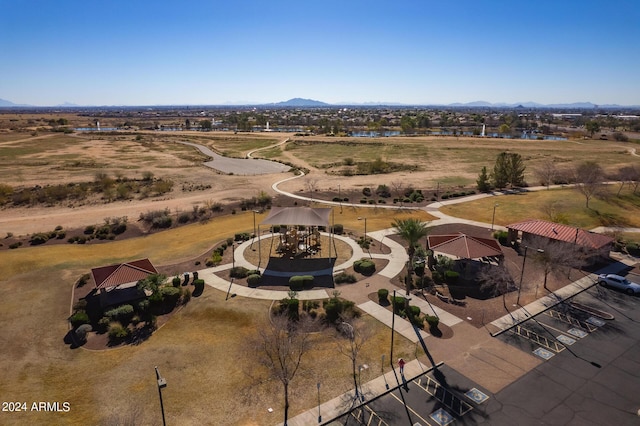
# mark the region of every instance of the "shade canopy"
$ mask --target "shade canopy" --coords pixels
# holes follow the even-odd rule
[[[498,242],[494,239],[476,237],[460,233],[455,234],[439,235],[430,235],[427,237],[429,249],[461,258],[466,259],[475,259],[503,255],[501,248]]]
[[[132,283],[146,278],[150,275],[159,273],[149,259],[143,259],[125,263],[91,269],[96,289],[106,289],[120,286],[124,284]]]
[[[273,207],[270,212],[269,216],[265,220],[260,223],[263,225],[293,225],[316,226],[329,226],[329,219],[331,208],[290,207]]]

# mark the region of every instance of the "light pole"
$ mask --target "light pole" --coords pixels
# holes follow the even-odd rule
[[[491,231],[495,230],[494,229],[494,223],[495,219],[496,207],[500,205],[498,203],[494,203],[492,219],[491,226]]]
[[[526,260],[527,256],[528,246],[525,246],[525,250],[524,251],[522,267],[521,272],[520,281],[518,289],[518,293],[517,298],[516,305],[520,306],[519,300],[520,300],[521,291]],[[542,253],[545,251],[541,249],[537,249],[537,252]]]
[[[320,409],[320,391],[321,383],[319,382],[317,383],[318,399],[318,423],[322,423],[322,419]]]
[[[367,228],[367,218],[365,217],[358,217],[358,220],[364,220],[364,248],[365,246],[367,250],[369,253],[371,259],[372,257],[371,253],[368,247]]]
[[[384,374],[384,365],[385,355],[383,354],[382,353],[381,371],[382,374],[385,382],[385,386],[387,390],[389,389],[389,385]]]
[[[364,395],[362,391],[361,376],[361,371],[368,368],[368,365],[364,364],[365,365],[360,365],[358,368],[358,377],[359,385],[361,390],[360,395],[360,399],[362,403],[363,401],[364,403],[365,399]]]
[[[253,216],[253,236],[251,245],[251,249],[253,249],[253,245],[255,240],[256,234],[256,213],[260,213],[258,212],[260,211],[252,210]]]
[[[341,187],[339,183],[338,186],[338,195],[340,207],[340,213],[342,213],[343,212],[342,207]]]
[[[161,377],[157,366],[154,366],[155,369],[159,394],[160,405],[161,409],[162,415],[163,426],[166,426],[165,416],[163,404],[162,393],[162,388],[166,387],[167,383],[165,378]]]

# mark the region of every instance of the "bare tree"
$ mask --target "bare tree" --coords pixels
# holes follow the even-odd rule
[[[310,194],[311,201],[309,202],[312,203],[313,201],[313,194],[317,189],[318,183],[318,179],[314,178],[309,178],[305,179],[305,187],[306,189]]]
[[[392,181],[391,184],[392,187],[396,196],[400,202],[400,205],[403,206],[404,194],[404,183],[401,181]]]
[[[527,239],[527,245],[531,248],[536,249],[533,255],[533,261],[541,267],[544,275],[543,288],[548,291],[547,283],[549,275],[568,275],[572,268],[581,268],[585,265],[584,253],[578,245],[535,236]],[[537,285],[536,287],[536,295],[537,293]]]
[[[349,358],[351,362],[355,393],[355,397],[362,396],[358,391],[357,370],[357,362],[358,356],[362,348],[372,336],[372,331],[363,321],[349,316],[341,316],[341,321],[338,327],[340,333],[337,337],[337,344],[339,352]]]
[[[311,349],[310,332],[313,326],[312,321],[306,316],[299,321],[295,322],[289,319],[286,313],[285,314],[273,316],[269,324],[259,331],[259,337],[256,342],[259,349],[260,360],[268,369],[272,377],[280,381],[283,385],[285,403],[284,410],[284,425],[287,426],[289,405],[289,386],[299,369],[304,355]]]
[[[557,167],[555,163],[552,159],[545,159],[539,166],[534,169],[534,174],[541,184],[547,186],[547,189],[549,189],[550,185],[554,183],[555,180],[558,175],[558,171]]]
[[[589,208],[589,203],[592,198],[602,193],[603,189],[604,172],[600,165],[593,161],[587,161],[577,166],[575,170],[575,188],[585,197],[586,203],[586,207]]]
[[[494,297],[502,295],[503,299],[503,303],[505,310],[509,311],[506,302],[506,293],[513,290],[515,287],[513,279],[503,264],[497,266],[493,265],[485,265],[483,264],[477,275],[477,279],[481,282],[480,289],[482,292],[487,291]]]
[[[625,166],[620,169],[617,175],[617,179],[620,181],[620,186],[616,195],[619,196],[625,184],[634,187],[634,193],[636,192],[638,184],[640,181],[640,171],[634,166]]]

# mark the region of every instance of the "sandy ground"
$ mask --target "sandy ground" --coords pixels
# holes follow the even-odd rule
[[[9,208],[0,210],[0,237],[9,233],[19,236],[50,230],[59,225],[67,229],[102,223],[105,218],[127,216],[130,221],[136,221],[142,212],[167,208],[173,212],[189,211],[197,204],[203,205],[206,201],[227,204],[258,195],[262,191],[273,196],[277,195],[271,187],[274,183],[292,176],[281,171],[289,166],[268,162],[276,168],[262,170],[279,172],[257,176],[242,175],[242,170],[236,170],[233,175],[217,174],[201,162],[203,157],[194,156],[191,162],[189,158],[179,158],[180,170],[169,176],[177,183],[172,192],[161,197],[141,200],[118,201],[106,204],[98,202],[72,206]],[[385,184],[392,188],[392,183],[401,182],[404,187],[411,185],[422,188],[424,181],[435,178],[433,172],[403,172],[371,176],[339,176],[327,174],[296,158],[287,151],[283,151],[288,160],[311,171],[306,176],[282,183],[279,189],[305,196],[322,192],[329,200],[340,193],[343,197],[351,191],[351,201],[357,203],[363,187],[368,186],[374,188],[379,184]],[[135,157],[130,158],[119,153],[118,149],[131,149],[131,142],[121,141],[114,143],[88,138],[78,138],[78,146],[64,149],[66,154],[80,151],[90,157],[112,158],[109,164],[135,162]],[[169,165],[175,166],[176,157],[167,152],[156,153],[158,163],[144,166],[158,176],[166,176]],[[61,171],[49,174],[46,170],[40,173],[41,184],[66,181]],[[222,159],[213,162],[228,160],[236,161],[232,167],[246,167],[246,174],[255,173],[256,160]],[[179,188],[184,183],[210,185],[209,189],[194,191],[184,191]],[[278,135],[284,142],[288,135]],[[45,138],[38,136],[24,141]],[[106,167],[105,172],[110,173],[112,169]],[[9,144],[16,146],[18,141],[14,141]],[[259,151],[252,156],[259,157]]]

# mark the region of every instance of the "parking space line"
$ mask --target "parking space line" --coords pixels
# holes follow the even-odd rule
[[[359,407],[351,412],[351,416],[355,418],[359,423],[364,424],[368,426],[374,425],[379,426],[389,426],[376,412],[367,405],[365,405],[364,408],[369,411],[369,417],[366,422],[359,420],[362,416],[364,421],[363,411],[363,407]],[[377,423],[371,423],[374,419],[378,420]],[[356,413],[357,410],[357,415]]]
[[[586,322],[577,319],[571,316],[556,310],[551,309],[544,312],[544,314],[558,320],[565,322],[571,325],[579,327],[585,329],[590,332],[597,330],[597,327]]]
[[[428,422],[428,421],[419,414],[408,405],[407,404],[407,409],[422,421],[423,421],[426,426],[432,426],[432,424]],[[393,393],[390,393],[390,395],[394,397],[397,401],[404,405],[404,402]]]
[[[442,403],[443,405],[451,410],[459,416],[462,416],[473,409],[472,406],[444,387],[439,384],[438,382],[427,375],[423,376],[419,381],[414,380],[413,382],[426,392],[434,397]],[[423,385],[422,381],[423,377],[425,381]]]
[[[564,345],[560,344],[555,341],[549,341],[549,339],[531,330],[526,329],[520,325],[518,325],[512,329],[512,333],[519,335],[544,347],[551,351],[558,353],[565,349]]]

